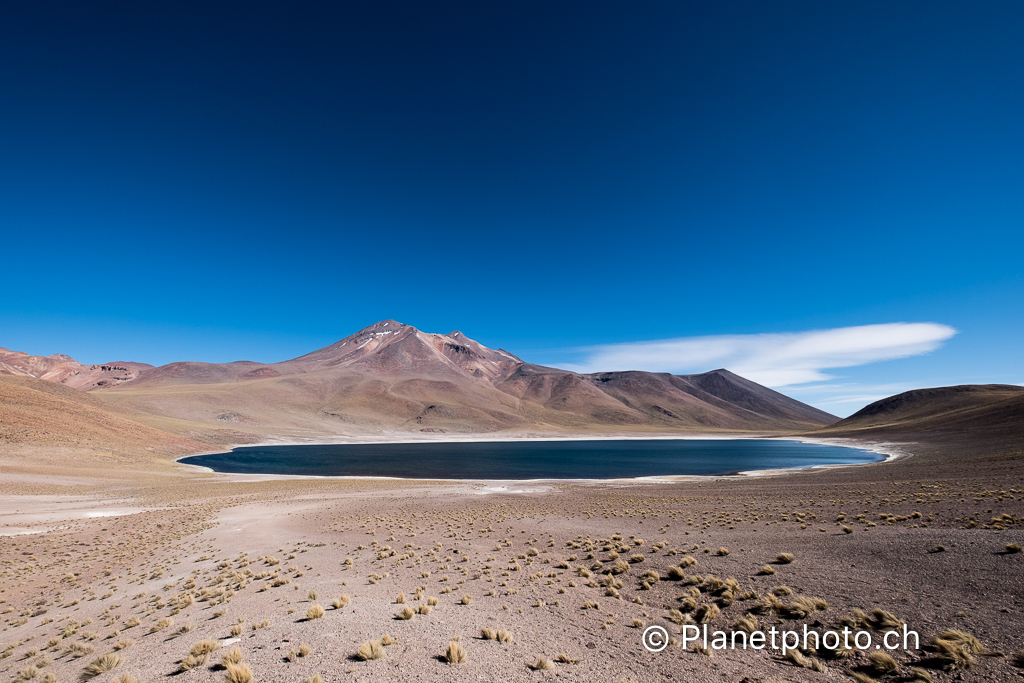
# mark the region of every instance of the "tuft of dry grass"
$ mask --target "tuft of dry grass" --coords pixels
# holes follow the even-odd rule
[[[955,643],[960,646],[963,650],[971,654],[986,656],[1001,655],[1001,653],[992,651],[987,648],[973,635],[967,632],[956,629],[948,629],[936,636],[943,640]]]
[[[795,561],[795,556],[790,553],[780,553],[776,558],[776,562],[780,564],[789,564]]]
[[[543,656],[538,656],[535,662],[529,666],[535,671],[553,670],[556,668],[554,663],[550,660]]]
[[[112,670],[122,664],[124,658],[114,653],[108,653],[96,659],[85,667],[79,678],[83,681],[89,680],[95,677]]]
[[[114,650],[117,651],[123,650],[135,644],[132,639],[125,639],[121,640],[113,646]]]
[[[373,640],[371,641],[366,641],[360,645],[355,656],[360,660],[365,661],[375,660],[383,658],[385,655],[384,647],[380,641]]]
[[[784,656],[784,659],[801,668],[810,668],[810,660],[798,650],[792,649],[793,650],[788,650]]]
[[[18,673],[14,680],[17,683],[22,683],[33,679],[37,677],[39,673],[39,669],[35,665],[30,665]]]
[[[913,677],[911,679],[911,683],[933,683],[933,678],[931,673],[924,669],[916,667],[912,667],[910,670]]]
[[[190,654],[178,663],[178,671],[183,672],[204,666],[207,662],[208,656],[205,654],[198,655]]]
[[[902,626],[903,622],[898,618],[892,614],[879,608],[877,608],[871,611],[871,617],[869,624],[874,630],[881,631],[888,631],[895,630]]]
[[[741,631],[750,634],[758,630],[759,628],[759,624],[757,618],[752,614],[748,614],[735,622],[732,627],[734,631]]]
[[[497,632],[493,629],[487,628],[481,628],[481,639],[486,640],[496,640],[497,636]]]
[[[496,639],[503,644],[508,644],[513,642],[513,635],[510,631],[506,630],[499,630],[496,635]]]
[[[1012,554],[1021,553],[1024,549],[1020,544],[1014,543],[1010,543],[1005,546],[1005,552],[1008,554]]]
[[[350,597],[347,595],[343,595],[338,598],[333,599],[331,604],[334,609],[341,609],[349,605],[351,601]]]
[[[173,626],[174,621],[173,618],[167,617],[160,620],[150,628],[150,633],[155,633],[170,627]]]
[[[416,613],[417,612],[407,605],[396,615],[396,619],[405,620],[412,620]]]
[[[231,665],[239,665],[243,660],[243,652],[237,647],[221,656],[220,665],[225,669]]]
[[[240,663],[236,664],[229,664],[226,666],[225,683],[251,683],[253,676],[252,670],[246,663]]]
[[[572,658],[564,653],[558,653],[555,659],[557,662],[565,664],[572,664],[574,665],[580,663],[581,660],[577,658]]]
[[[729,555],[730,551],[729,552],[728,548],[723,547],[719,547],[715,552],[716,557],[717,556],[725,556]]]
[[[706,604],[700,605],[694,613],[694,618],[698,624],[706,624],[711,622],[720,615],[720,609],[716,604]]]
[[[468,594],[464,594],[459,602],[463,605],[470,605],[472,601],[472,596]]]
[[[313,620],[322,618],[325,614],[325,611],[323,607],[319,605],[313,605],[307,609],[306,616],[307,620]]]
[[[220,648],[220,645],[218,641],[210,639],[204,639],[193,646],[190,651],[190,654],[198,656],[203,656],[208,655]]]
[[[450,664],[463,664],[468,662],[468,657],[466,651],[459,642],[453,640],[449,642],[444,655],[445,661]]]
[[[975,663],[972,655],[958,643],[940,638],[935,638],[931,646],[935,652],[937,658],[941,660],[944,664],[943,668],[948,670],[965,669],[971,667]]]
[[[186,634],[192,632],[196,628],[194,623],[188,622],[180,627],[173,635],[175,637],[179,637]]]
[[[876,651],[869,654],[868,658],[874,671],[880,674],[885,674],[895,671],[898,667],[896,660],[890,655],[883,651]]]

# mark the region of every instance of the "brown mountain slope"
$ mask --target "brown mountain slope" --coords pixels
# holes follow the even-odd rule
[[[1009,385],[964,385],[914,390],[883,399],[867,406],[853,415],[816,432],[823,435],[846,436],[863,435],[896,437],[929,434],[982,434],[991,439],[1015,439],[1024,444],[1024,387]]]
[[[151,365],[141,363],[118,361],[96,365],[84,365],[69,356],[58,354],[44,357],[0,348],[0,375],[31,377],[68,386],[77,389],[89,390],[107,386],[112,386],[136,379],[143,370],[153,369]]]
[[[582,431],[775,431],[811,429],[834,422],[837,418],[723,370],[688,376],[640,372],[581,374],[526,363],[506,351],[490,349],[458,332],[432,335],[389,319],[363,329],[329,346],[288,361],[266,364],[243,361],[223,364],[175,363],[143,371],[135,380],[99,391],[107,400],[157,416],[206,425],[228,426],[258,435],[286,433],[316,436],[386,430],[471,433],[507,430]],[[170,424],[152,422],[171,430]]]
[[[124,454],[141,454],[163,456],[184,454],[201,450],[202,444],[144,425],[116,414],[101,399],[55,383],[28,377],[0,376],[0,443],[39,446],[83,447],[108,450]]]

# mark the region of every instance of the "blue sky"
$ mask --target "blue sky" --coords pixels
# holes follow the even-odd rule
[[[1010,2],[711,3],[327,3],[305,7],[250,3],[117,4],[33,3],[5,6],[0,17],[0,346],[37,354],[66,353],[83,361],[282,360],[324,345],[388,317],[437,333],[457,330],[535,362],[594,369],[597,361],[640,364],[653,356],[640,342],[661,342],[658,369],[683,373],[732,364],[796,397],[843,416],[879,397],[914,387],[966,383],[1024,383],[1024,125],[1024,3]],[[709,355],[693,349],[723,342],[733,351]],[[781,347],[790,373],[770,372]]]

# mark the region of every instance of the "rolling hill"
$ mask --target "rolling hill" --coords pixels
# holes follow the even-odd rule
[[[109,405],[93,396],[51,381],[19,376],[0,376],[0,443],[23,445],[105,449],[124,454],[141,454],[162,456],[187,454],[201,449],[203,444],[152,428],[111,411]]]
[[[913,390],[876,401],[847,418],[816,432],[823,435],[850,436],[895,437],[928,434],[984,434],[990,438],[1024,438],[1024,387],[1013,385],[962,385]]]

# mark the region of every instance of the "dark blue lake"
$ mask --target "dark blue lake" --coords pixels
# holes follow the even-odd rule
[[[180,461],[226,473],[334,476],[367,476],[436,479],[599,479],[673,475],[723,475],[741,471],[879,462],[885,458],[878,454],[853,448],[782,440],[741,439],[733,440],[613,440],[579,441],[444,442],[261,446],[235,448],[232,452],[188,457]]]

